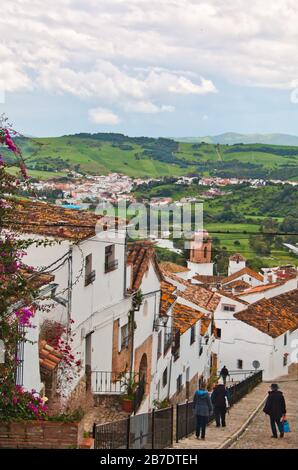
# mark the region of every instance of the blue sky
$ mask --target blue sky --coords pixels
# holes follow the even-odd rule
[[[277,132],[297,134],[298,103],[290,97],[298,85],[298,63],[296,59],[298,4],[293,0],[278,0],[274,2],[234,0],[150,0],[12,0],[1,6],[0,28],[3,33],[0,43],[0,113],[4,112],[17,129],[28,135],[43,136],[59,135],[78,132],[122,132],[129,135],[180,136],[212,135],[230,131],[245,133],[266,133]]]

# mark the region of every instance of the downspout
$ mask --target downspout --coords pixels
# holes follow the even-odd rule
[[[73,271],[73,247],[71,246],[69,250],[68,263],[68,291],[67,312],[67,327],[68,335],[69,335],[71,327],[71,323],[72,303],[72,289],[73,283],[72,285]]]

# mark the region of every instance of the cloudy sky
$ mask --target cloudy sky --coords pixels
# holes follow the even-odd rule
[[[30,135],[48,136],[85,131],[123,132],[130,135],[175,136],[189,136],[213,134],[230,131],[241,132],[282,132],[298,134],[298,53],[298,1],[292,0],[125,0],[0,0],[0,113],[4,112],[19,130]]]

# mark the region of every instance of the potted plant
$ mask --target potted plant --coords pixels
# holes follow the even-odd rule
[[[121,379],[122,385],[125,391],[125,393],[122,398],[122,407],[123,411],[130,413],[133,411],[134,399],[134,394],[136,390],[138,385],[134,378],[127,375],[127,373],[124,373]]]

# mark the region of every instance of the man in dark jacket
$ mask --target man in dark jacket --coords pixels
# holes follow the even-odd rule
[[[221,376],[223,380],[223,384],[226,385],[226,381],[228,376],[229,376],[229,371],[226,367],[225,365],[224,365],[220,372],[220,378]]]
[[[222,380],[220,379],[213,392],[212,391],[211,400],[214,407],[214,411],[216,423],[216,427],[220,427],[221,424],[223,428],[226,426],[226,420],[227,404],[230,405],[230,396]]]
[[[277,425],[281,438],[284,437],[283,421],[285,420],[286,416],[286,405],[284,397],[282,392],[278,390],[278,384],[271,384],[271,391],[268,392],[268,396],[265,405],[264,410],[263,408],[264,413],[270,416],[270,421],[272,432],[272,437],[277,439],[277,432],[276,425]]]
[[[212,415],[213,409],[210,397],[205,385],[202,385],[199,390],[196,391],[193,400],[193,410],[196,417],[196,437],[199,438],[201,434],[201,439],[205,439],[206,427],[208,423],[209,417]]]

